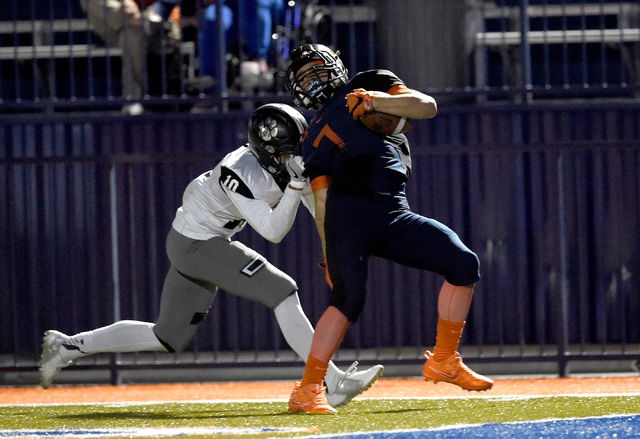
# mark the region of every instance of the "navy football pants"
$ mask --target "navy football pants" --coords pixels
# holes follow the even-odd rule
[[[459,286],[472,285],[480,279],[478,256],[465,246],[455,232],[443,224],[410,211],[405,197],[377,196],[374,200],[333,193],[327,197],[325,224],[327,263],[333,287],[330,305],[336,307],[352,322],[356,322],[365,304],[368,272],[368,257],[374,255],[409,267],[427,270],[442,275],[449,283]]]

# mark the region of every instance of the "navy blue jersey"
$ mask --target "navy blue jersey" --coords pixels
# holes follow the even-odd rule
[[[346,95],[358,87],[370,91],[388,91],[395,86],[404,85],[403,81],[390,71],[384,70],[371,70],[360,73],[339,89],[310,122],[308,132],[302,144],[302,153],[307,173],[311,180],[319,176],[331,177],[330,191],[362,196],[367,196],[377,193],[389,193],[394,194],[402,191],[408,175],[407,167],[403,163],[402,150],[408,156],[408,145],[406,137],[402,134],[385,136],[372,132],[360,122],[353,119],[346,106]]]
[[[395,74],[385,70],[372,70],[360,73],[338,90],[309,123],[309,127],[302,144],[302,152],[307,174],[312,180],[324,175],[331,178],[325,205],[324,233],[326,248],[327,270],[333,285],[330,303],[355,324],[363,308],[366,300],[369,256],[381,257],[410,267],[431,271],[444,276],[451,285],[464,286],[474,284],[479,278],[479,262],[477,256],[466,247],[455,233],[445,225],[411,211],[404,190],[410,163],[406,160],[410,155],[405,135],[384,136],[372,132],[350,115],[346,103],[346,95],[356,89],[387,92],[395,87],[405,85]]]

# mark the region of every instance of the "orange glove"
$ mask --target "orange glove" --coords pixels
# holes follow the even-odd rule
[[[366,112],[369,112],[374,110],[372,102],[372,96],[365,89],[359,88],[350,93],[346,96],[347,102],[346,106],[348,107],[350,113],[356,121]]]
[[[328,268],[327,269],[326,257],[325,260],[323,262],[319,262],[318,265],[321,268],[325,270],[325,280],[332,290],[333,289],[333,285],[330,278]]]

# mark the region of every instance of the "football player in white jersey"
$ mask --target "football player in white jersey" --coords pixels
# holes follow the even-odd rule
[[[211,170],[194,179],[184,191],[182,206],[178,209],[166,242],[166,249],[171,265],[164,281],[158,318],[155,323],[127,320],[119,321],[108,326],[70,336],[54,330],[46,331],[43,339],[40,371],[41,385],[45,389],[50,386],[56,373],[77,358],[100,352],[160,351],[179,352],[187,347],[210,308],[219,288],[231,294],[264,304],[273,310],[284,337],[293,350],[305,361],[308,357],[314,330],[301,307],[295,281],[245,244],[230,239],[248,223],[262,236],[272,242],[279,243],[292,227],[300,201],[306,194],[312,197],[301,157],[292,156],[297,144],[307,127],[306,120],[298,111],[285,104],[268,104],[256,109],[249,122],[249,142],[228,154]],[[326,374],[327,398],[332,405],[340,407],[368,388],[381,376],[383,368],[380,364],[359,372],[354,363],[345,373],[332,364]],[[313,215],[313,203],[304,202]]]

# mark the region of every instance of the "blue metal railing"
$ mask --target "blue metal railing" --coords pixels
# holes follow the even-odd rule
[[[444,83],[426,90],[442,102],[436,119],[416,123],[410,132],[415,168],[409,188],[413,209],[449,224],[480,255],[483,273],[464,335],[463,354],[472,362],[554,363],[560,375],[567,375],[571,363],[595,360],[636,360],[639,355],[639,276],[640,108],[637,102],[639,62],[637,34],[639,1],[529,0],[478,2],[471,12],[473,47],[464,59],[446,60],[447,78],[465,78],[465,83]],[[246,93],[231,89],[223,93],[188,92],[184,82],[178,95],[146,95],[139,101],[160,111],[133,118],[107,112],[132,102],[120,96],[119,47],[105,47],[92,32],[76,0],[45,2],[9,0],[9,7],[0,12],[0,99],[0,171],[2,190],[0,233],[0,334],[0,371],[33,371],[37,367],[42,331],[53,328],[72,333],[101,326],[123,317],[154,321],[166,262],[163,251],[165,236],[186,183],[244,140],[249,107],[270,101],[290,101],[277,78],[275,89]],[[340,359],[416,365],[435,338],[435,297],[441,281],[434,276],[372,260],[368,310],[345,338]],[[287,47],[305,40],[308,33],[341,50],[350,72],[378,66],[402,71],[407,84],[420,83],[420,76],[439,65],[420,44],[400,41],[411,55],[411,69],[406,69],[402,52],[385,56],[408,31],[405,23],[376,9],[386,2],[330,1],[294,3],[277,41],[279,68],[286,64]],[[114,383],[123,370],[142,368],[297,365],[267,310],[222,294],[186,356],[155,354],[82,359],[75,368],[110,369]],[[305,310],[314,323],[326,304],[323,278],[313,263],[320,252],[312,222],[302,211],[293,230],[280,246],[272,246],[248,229],[238,237],[296,278]],[[220,113],[188,114],[193,105],[214,101]],[[420,18],[415,0],[393,0]],[[187,52],[182,61],[197,74],[197,61]],[[571,100],[597,96],[623,98],[606,102]],[[440,17],[452,31],[459,23],[447,22],[460,14],[448,13]],[[443,13],[434,6],[427,13]]]
[[[473,97],[495,100],[589,97],[600,96],[634,98],[640,87],[640,0],[479,0],[475,2],[454,2],[455,13],[421,5],[421,0],[396,0],[398,6],[412,12],[418,24],[421,13],[439,14],[443,26],[437,29],[407,29],[407,18],[386,13],[385,2],[354,0],[300,0],[288,3],[284,21],[275,25],[272,64],[276,76],[275,85],[249,92],[236,83],[238,63],[247,57],[242,50],[225,53],[223,23],[218,21],[219,65],[214,90],[210,90],[210,78],[199,76],[199,42],[193,35],[194,25],[202,19],[202,9],[190,8],[181,19],[183,28],[178,92],[169,92],[167,69],[170,62],[166,53],[160,56],[150,53],[144,73],[146,94],[140,99],[145,105],[165,111],[183,111],[202,101],[214,102],[223,110],[237,108],[245,101],[279,101],[288,99],[280,76],[292,47],[307,41],[322,42],[342,51],[344,60],[351,72],[378,67],[401,70],[407,56],[413,60],[411,71],[402,76],[408,84],[417,83],[428,73],[443,69],[441,76],[448,80],[424,91],[457,99]],[[122,96],[121,63],[124,48],[106,44],[93,31],[77,0],[46,2],[9,0],[7,8],[0,12],[0,101],[4,111],[22,111],[119,108],[131,100]],[[434,60],[426,43],[441,38],[454,42],[464,39],[470,56],[453,49]],[[388,49],[401,46],[404,56]],[[441,35],[441,29],[449,29],[451,34]],[[215,0],[219,9],[224,0]]]
[[[596,360],[634,361],[640,354],[639,288],[640,198],[640,107],[637,103],[592,103],[588,106],[561,104],[486,106],[443,106],[435,120],[416,121],[409,135],[413,148],[414,171],[407,191],[414,210],[449,224],[480,257],[482,273],[464,335],[462,351],[469,362],[555,363],[563,376],[571,363]],[[0,371],[35,371],[43,331],[54,328],[70,334],[106,325],[120,318],[155,321],[160,288],[168,264],[162,246],[185,185],[242,142],[249,113],[231,112],[220,114],[143,115],[135,119],[120,115],[59,115],[0,118],[0,179],[5,196],[0,205],[0,290]],[[361,319],[347,334],[338,360],[381,361],[387,364],[420,364],[422,352],[435,342],[436,297],[441,281],[436,276],[373,259],[371,263],[368,305]],[[79,361],[79,368],[110,368],[115,374],[133,368],[208,367],[298,364],[280,335],[269,310],[222,293],[186,355],[119,356],[117,361],[105,363],[100,356]],[[327,304],[327,288],[315,263],[321,254],[311,218],[302,210],[290,234],[276,247],[248,229],[237,236],[297,280],[304,309],[315,323]]]

